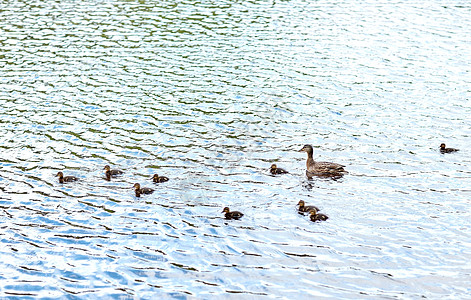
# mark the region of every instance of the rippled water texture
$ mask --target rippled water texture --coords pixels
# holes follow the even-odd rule
[[[3,1],[0,5],[0,297],[43,298],[186,298],[366,298],[468,298],[471,293],[470,164],[471,8],[468,1],[201,1]],[[314,158],[344,164],[349,174],[338,180],[305,177],[305,153],[296,152],[305,144],[314,145]],[[316,224],[295,211],[298,200],[318,206],[330,219]],[[221,211],[225,205],[246,215],[240,220],[225,220]],[[125,170],[123,176],[104,181],[104,165]],[[132,184],[156,188],[154,194],[135,198]],[[78,182],[61,185],[55,176],[59,170],[79,178]],[[273,162],[291,173],[272,177],[267,170]],[[443,142],[462,151],[444,155],[437,148]],[[153,173],[170,177],[170,181],[156,185],[149,180]]]

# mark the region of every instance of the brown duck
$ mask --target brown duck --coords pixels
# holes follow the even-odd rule
[[[305,206],[305,202],[302,200],[301,199],[298,203],[299,209],[298,207],[298,212],[308,212],[312,210],[319,211],[319,210],[316,206],[308,205],[310,206]]]
[[[308,175],[323,176],[341,176],[348,173],[344,168],[345,166],[336,163],[328,162],[318,162],[314,161],[313,156],[313,147],[310,145],[304,145],[304,147],[298,151],[301,152],[306,152],[308,157],[306,162],[307,172]]]
[[[79,178],[72,176],[65,176],[64,177],[63,172],[58,172],[56,176],[57,177],[59,177],[59,183],[71,182],[79,180],[77,179]]]
[[[233,211],[231,212],[228,207],[225,207],[222,212],[223,213],[225,213],[225,218],[228,219],[233,219],[237,220],[241,218],[244,214],[238,211]]]
[[[124,172],[120,170],[115,169],[111,169],[109,165],[106,165],[104,168],[105,172],[106,180],[110,181],[111,179],[111,177],[115,177],[115,176],[123,174]]]
[[[315,210],[311,210],[310,212],[309,210],[310,216],[311,221],[315,222],[318,221],[326,221],[328,218],[328,216],[324,214],[320,213],[316,213],[318,212]]]
[[[276,164],[272,164],[270,169],[270,173],[274,175],[282,174],[286,174],[289,173],[289,172],[281,168],[278,168]]]
[[[443,142],[440,146],[440,152],[443,153],[449,153],[459,151],[459,149],[451,148],[446,148],[445,142],[444,144]]]
[[[149,188],[145,187],[141,188],[139,183],[135,183],[133,187],[134,188],[136,197],[140,197],[141,194],[152,194],[154,191],[154,189]]]
[[[153,182],[156,183],[160,183],[164,182],[169,181],[169,178],[164,176],[159,176],[158,174],[154,174],[152,178]]]

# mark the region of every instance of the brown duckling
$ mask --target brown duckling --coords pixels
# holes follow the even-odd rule
[[[443,142],[440,146],[440,152],[443,153],[449,153],[459,151],[459,149],[451,148],[446,148],[445,142],[444,144]]]
[[[154,174],[152,178],[153,182],[156,183],[160,183],[164,182],[169,181],[169,178],[164,176],[159,176],[158,174]]]
[[[228,219],[233,219],[237,220],[241,218],[244,214],[240,212],[237,211],[233,211],[231,212],[228,207],[225,207],[222,212],[223,213],[225,213],[225,218]]]
[[[152,194],[154,191],[154,189],[143,187],[145,188],[141,188],[139,183],[135,183],[133,187],[135,189],[135,193],[136,197],[140,197],[141,194]]]
[[[79,180],[77,179],[79,178],[72,176],[65,176],[64,177],[63,172],[58,172],[56,176],[57,177],[59,177],[59,183],[71,182]]]
[[[305,202],[302,200],[301,199],[298,203],[299,206],[298,211],[299,212],[308,212],[312,210],[319,211],[319,210],[320,209],[315,206],[305,206]]]
[[[277,165],[276,164],[272,164],[270,169],[270,173],[274,175],[280,174],[284,174],[289,173],[289,172],[281,168],[277,168]]]
[[[313,147],[310,145],[304,145],[304,147],[298,151],[301,152],[307,152],[308,157],[306,162],[307,172],[308,174],[318,176],[341,176],[344,174],[348,173],[344,168],[345,166],[336,163],[328,162],[318,162],[314,161],[313,156]]]
[[[111,169],[109,165],[106,165],[104,168],[105,172],[106,180],[110,181],[111,179],[111,177],[115,177],[115,176],[123,174],[124,172],[120,170],[115,169]]]
[[[316,213],[318,212],[314,210],[311,210],[310,212],[309,210],[310,216],[311,221],[315,222],[318,221],[326,221],[328,218],[328,216],[324,214],[320,213]]]

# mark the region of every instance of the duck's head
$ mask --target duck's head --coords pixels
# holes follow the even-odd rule
[[[441,149],[445,149],[446,147],[445,143],[441,143],[440,148]]]
[[[57,173],[56,176],[57,177],[63,177],[63,173],[61,171]]]
[[[309,215],[312,217],[317,215],[317,211],[314,209],[312,209],[309,211]]]
[[[107,164],[104,168],[104,170],[109,171],[111,170],[110,166],[108,165]]]
[[[272,164],[271,167],[272,170],[277,168],[277,165],[276,164]]]
[[[305,203],[303,200],[300,200],[297,205],[301,206],[299,207],[304,207]]]
[[[140,184],[139,183],[135,183],[133,186],[133,187],[135,190],[139,190],[140,188]]]
[[[222,212],[223,213],[229,213],[230,211],[228,207],[224,207],[224,208]]]
[[[297,151],[301,152],[305,152],[310,153],[308,152],[313,152],[313,147],[310,145],[307,144],[303,146],[304,147]]]
[[[159,178],[158,174],[154,174],[152,177],[152,179],[158,179]]]

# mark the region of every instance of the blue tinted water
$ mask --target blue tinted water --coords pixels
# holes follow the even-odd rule
[[[471,291],[470,134],[471,8],[467,1],[385,2],[291,1],[205,1],[201,2],[107,1],[4,2],[0,16],[0,256],[0,297],[23,298],[217,298],[433,298],[468,298]],[[314,145],[314,158],[345,164],[349,174],[338,180],[305,178],[305,153],[296,152],[306,143]],[[330,219],[324,223],[313,223],[295,211],[298,200],[318,206]],[[125,171],[124,176],[105,182],[103,168],[107,164]],[[156,189],[156,193],[136,198],[131,187],[136,182]],[[246,215],[239,221],[225,220],[221,211],[225,205]],[[75,183],[60,185],[55,176],[58,171],[81,178]],[[272,177],[267,170],[273,162],[291,173]],[[462,151],[444,156],[437,151],[441,142]],[[149,179],[154,172],[172,179],[156,186]]]

